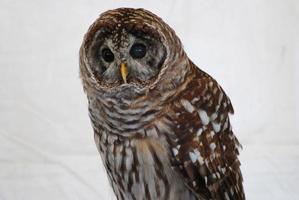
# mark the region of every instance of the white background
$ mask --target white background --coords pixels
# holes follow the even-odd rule
[[[101,12],[118,7],[142,7],[152,11],[161,17],[174,28],[181,39],[188,55],[195,63],[218,80],[232,100],[235,110],[232,121],[235,132],[244,147],[240,155],[247,199],[298,199],[299,169],[299,13],[299,2],[295,0],[259,0],[245,1],[235,0],[225,1],[219,0],[135,1],[131,0],[123,1],[80,0],[50,1],[26,0],[27,1],[0,0],[0,180],[0,200],[35,200],[39,199],[74,200],[113,199],[113,194],[110,188],[93,140],[93,136],[87,112],[87,101],[82,89],[78,74],[78,50],[88,26],[96,19]]]

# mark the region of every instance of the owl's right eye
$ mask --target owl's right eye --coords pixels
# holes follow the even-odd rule
[[[101,53],[101,54],[103,58],[106,62],[112,62],[114,59],[114,55],[110,49],[108,48],[104,48]]]
[[[135,44],[131,47],[130,54],[134,59],[138,59],[143,58],[146,54],[146,47],[145,45],[140,43],[137,43]]]

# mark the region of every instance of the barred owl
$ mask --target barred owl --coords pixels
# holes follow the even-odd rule
[[[119,8],[105,12],[91,25],[84,38],[80,51],[80,76],[82,80],[84,90],[87,95],[89,107],[89,114],[93,128],[95,141],[117,199],[135,200],[150,199],[190,200],[201,199],[245,199],[242,183],[242,177],[238,157],[240,144],[232,131],[228,114],[233,113],[233,108],[229,99],[218,83],[210,76],[195,65],[187,56],[183,49],[180,41],[173,30],[159,17],[144,9]]]

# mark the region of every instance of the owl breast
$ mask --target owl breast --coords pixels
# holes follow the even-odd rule
[[[151,104],[141,99],[137,101],[126,103],[123,99],[121,103],[117,98],[106,98],[103,103],[98,99],[90,99],[89,103],[90,109],[90,115],[95,133],[95,141],[108,174],[109,180],[118,199],[169,199],[173,200],[180,199],[196,199],[176,173],[172,170],[170,162],[170,154],[168,144],[162,132],[157,127],[163,128],[157,119],[161,111],[159,105],[155,104]],[[95,107],[99,109],[93,109]]]
[[[103,131],[102,134],[95,134],[95,140],[107,171],[110,182],[117,197],[117,199],[165,199],[177,200],[182,199],[195,200],[196,198],[186,186],[177,174],[170,168],[170,162],[169,153],[165,147],[165,143],[164,138],[146,138],[121,140],[116,137],[111,135],[107,132]],[[153,130],[147,130],[150,132],[156,132]]]

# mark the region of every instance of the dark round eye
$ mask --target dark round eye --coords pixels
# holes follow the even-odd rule
[[[145,45],[140,43],[137,43],[133,45],[130,50],[130,55],[134,58],[143,58],[146,54],[146,47]]]
[[[102,50],[102,54],[101,54],[103,58],[106,62],[112,62],[114,59],[114,55],[109,48],[105,48]]]

